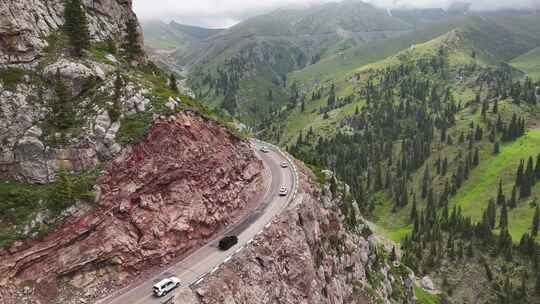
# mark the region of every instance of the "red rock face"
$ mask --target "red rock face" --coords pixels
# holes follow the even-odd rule
[[[119,157],[107,166],[106,173],[99,180],[100,198],[94,211],[82,218],[72,220],[42,240],[17,244],[8,250],[0,251],[0,303],[16,303],[21,283],[32,286],[31,295],[42,299],[46,303],[56,297],[60,280],[82,287],[113,279],[117,283],[125,282],[130,276],[166,262],[203,244],[218,231],[235,220],[237,216],[262,188],[262,163],[254,155],[248,144],[236,138],[215,122],[206,120],[191,112],[186,112],[166,121],[156,121],[143,141],[124,150]]]

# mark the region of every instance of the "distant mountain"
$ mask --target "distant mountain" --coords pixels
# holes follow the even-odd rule
[[[511,11],[483,13],[471,12],[464,7],[449,10],[437,9],[381,9],[358,0],[347,0],[342,2],[322,4],[300,9],[280,9],[270,13],[250,18],[228,29],[206,32],[202,29],[189,29],[168,25],[162,25],[145,28],[150,45],[161,45],[174,44],[174,50],[157,56],[167,58],[167,65],[172,71],[177,67],[189,69],[188,84],[199,97],[214,106],[224,109],[252,126],[265,123],[264,119],[271,113],[279,110],[290,101],[292,80],[305,83],[316,82],[332,74],[354,69],[355,65],[369,63],[392,55],[415,44],[425,42],[459,27],[464,28],[471,41],[493,61],[508,61],[538,46],[540,29],[537,20],[538,15],[529,11]]]
[[[211,29],[199,27],[180,24],[173,21],[169,23],[167,23],[160,21],[148,21],[142,23],[144,33],[145,45],[150,48],[157,49],[182,49],[190,47],[194,44],[211,36],[221,31],[221,29]]]
[[[357,0],[349,0],[344,2],[323,4],[301,9],[280,9],[270,13],[248,19],[203,41],[195,49],[177,51],[178,64],[191,67],[190,84],[200,97],[215,105],[220,105],[250,123],[257,121],[267,113],[279,107],[286,101],[285,87],[288,73],[316,62],[325,57],[340,53],[352,47],[409,33],[414,30],[414,26],[404,20],[395,17],[385,9],[381,9]]]

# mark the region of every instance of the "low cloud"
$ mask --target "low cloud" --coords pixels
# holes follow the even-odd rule
[[[325,2],[336,2],[336,0],[196,0],[192,1],[176,0],[134,0],[135,10],[141,19],[145,20],[151,19],[174,20],[182,23],[210,27],[228,27],[248,17],[268,12],[281,7],[314,5]],[[447,8],[457,0],[364,0],[376,6],[395,8]],[[540,0],[470,0],[471,8],[475,10],[491,10],[505,8],[511,8],[518,9],[523,8],[540,7]]]

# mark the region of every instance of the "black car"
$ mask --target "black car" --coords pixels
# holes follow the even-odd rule
[[[219,241],[219,249],[225,251],[229,249],[238,243],[238,237],[236,236],[226,236]]]

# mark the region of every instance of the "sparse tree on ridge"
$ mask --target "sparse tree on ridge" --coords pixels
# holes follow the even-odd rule
[[[126,42],[124,47],[126,54],[130,60],[134,60],[142,54],[142,50],[139,41],[139,33],[137,27],[138,27],[137,22],[134,18],[129,18],[126,24]]]
[[[173,74],[175,73],[171,73],[169,79],[169,87],[173,92],[178,93],[179,91],[177,84],[177,80],[175,75]]]

